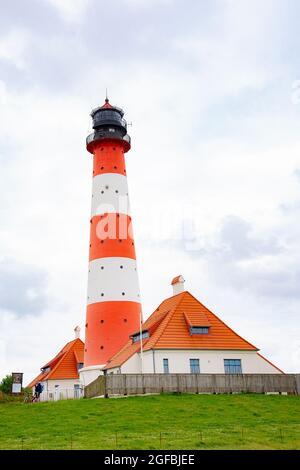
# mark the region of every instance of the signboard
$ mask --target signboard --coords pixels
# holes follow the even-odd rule
[[[23,373],[12,373],[12,393],[21,393],[22,389]]]

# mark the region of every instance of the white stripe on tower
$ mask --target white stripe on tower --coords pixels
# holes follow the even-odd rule
[[[140,294],[137,288],[137,274],[136,261],[130,258],[112,257],[105,258],[101,258],[91,261],[89,265],[88,296],[87,305],[99,302],[116,301],[123,301],[140,302]]]
[[[128,192],[127,177],[123,175],[115,173],[106,173],[94,176],[93,180],[92,195],[92,216],[102,214],[106,212],[113,213],[119,213],[130,214]]]

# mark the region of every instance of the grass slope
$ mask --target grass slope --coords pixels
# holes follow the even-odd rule
[[[117,399],[96,399],[73,401],[65,401],[34,404],[12,403],[0,404],[0,449],[226,449],[300,449],[300,416],[299,397],[293,396],[237,395],[156,395],[154,396],[132,397]]]

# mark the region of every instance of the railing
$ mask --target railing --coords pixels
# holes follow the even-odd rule
[[[92,142],[97,140],[101,140],[107,138],[116,138],[120,140],[122,140],[126,142],[130,145],[131,141],[131,139],[129,135],[128,134],[124,135],[126,136],[120,137],[117,135],[110,134],[107,132],[96,131],[88,135],[86,139],[86,145],[88,145]]]
[[[100,114],[93,118],[95,126],[96,125],[116,125],[121,126],[127,129],[127,122],[125,119],[121,118],[115,118],[110,116],[106,116],[107,113],[101,113],[104,115],[100,115]]]
[[[75,388],[59,388],[56,390],[52,390],[50,391],[44,390],[41,394],[38,401],[42,402],[51,401],[65,400],[72,399],[78,399],[82,398],[84,394],[83,392],[83,388],[73,389]]]

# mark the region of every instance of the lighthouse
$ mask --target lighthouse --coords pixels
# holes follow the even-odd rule
[[[84,365],[80,372],[81,379],[85,386],[97,377],[107,362],[128,340],[130,334],[139,329],[141,318],[141,308],[135,249],[129,201],[125,157],[131,145],[123,110],[110,104],[107,97],[103,106],[95,108],[91,113],[93,124],[93,133],[88,136],[86,142],[86,148],[93,156],[93,174],[90,231],[89,258],[84,360]]]

